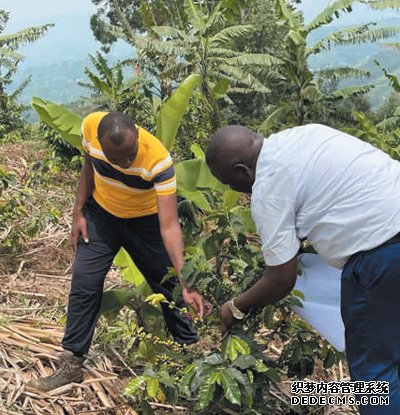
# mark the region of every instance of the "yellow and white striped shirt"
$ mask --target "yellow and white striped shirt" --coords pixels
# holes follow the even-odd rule
[[[125,169],[113,164],[105,157],[97,136],[97,131],[100,121],[108,113],[104,112],[96,112],[89,114],[82,122],[82,142],[85,152],[89,155],[93,165],[95,185],[93,196],[99,205],[112,214],[121,218],[131,218],[149,215],[157,213],[157,196],[174,194],[176,190],[176,180],[172,160],[169,153],[161,142],[149,132],[138,126],[138,150],[137,155],[130,167]]]

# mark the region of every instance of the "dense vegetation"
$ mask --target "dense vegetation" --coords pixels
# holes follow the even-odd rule
[[[322,39],[310,41],[312,33],[353,10],[353,0],[336,0],[306,25],[294,2],[282,0],[227,0],[211,1],[176,0],[160,1],[92,0],[99,8],[91,20],[93,33],[103,44],[102,50],[89,58],[82,86],[90,90],[90,98],[63,107],[34,96],[31,104],[40,117],[41,125],[27,125],[17,98],[25,84],[11,94],[5,92],[21,58],[17,51],[20,45],[44,35],[50,25],[27,29],[15,35],[0,35],[0,144],[28,139],[44,141],[51,149],[51,157],[28,168],[30,178],[22,192],[14,188],[14,172],[0,167],[0,229],[2,234],[1,251],[11,255],[17,253],[24,242],[39,232],[45,223],[60,221],[60,213],[56,207],[43,202],[43,217],[32,216],[29,205],[41,203],[35,196],[35,184],[48,180],[62,166],[78,171],[81,163],[80,124],[84,114],[93,110],[116,110],[125,112],[156,135],[174,155],[178,182],[179,210],[186,246],[186,263],[184,274],[186,281],[218,305],[249,287],[261,276],[263,261],[246,198],[228,189],[211,176],[204,162],[204,148],[213,130],[228,123],[244,124],[267,134],[277,130],[311,122],[321,122],[352,133],[398,158],[400,154],[400,84],[396,76],[385,69],[385,62],[374,63],[393,87],[393,93],[377,111],[372,111],[365,94],[375,87],[366,71],[337,64],[326,70],[311,70],[310,57],[343,45],[383,42],[394,49],[400,48],[393,40],[400,31],[400,27],[377,27],[372,23],[328,32]],[[127,385],[125,392],[133,405],[145,414],[153,413],[152,402],[185,406],[192,413],[266,414],[271,413],[311,413],[311,409],[289,408],[288,403],[275,398],[270,386],[286,378],[301,378],[330,367],[344,358],[292,313],[290,306],[299,303],[302,293],[294,293],[279,304],[251,314],[243,326],[220,341],[217,310],[203,325],[198,322],[202,340],[199,347],[183,349],[169,340],[160,321],[162,296],[153,294],[126,253],[122,250],[113,261],[130,287],[110,290],[104,295],[102,311],[108,322],[100,340],[118,349],[137,374]],[[121,38],[132,47],[132,58],[114,63],[106,57],[109,45]],[[370,6],[376,8],[395,7],[397,2],[375,0]],[[0,34],[10,16],[0,9]],[[279,357],[271,355],[268,344],[279,345]],[[366,81],[360,87],[359,78]]]

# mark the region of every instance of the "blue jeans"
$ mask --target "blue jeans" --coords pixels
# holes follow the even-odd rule
[[[360,415],[393,415],[400,414],[400,385],[399,381],[400,359],[400,314],[396,313],[400,311],[400,244],[397,240],[390,242],[368,251],[358,253],[352,256],[346,264],[342,272],[341,301],[341,312],[345,327],[347,357],[352,381],[384,381],[389,382],[389,406],[360,405]]]

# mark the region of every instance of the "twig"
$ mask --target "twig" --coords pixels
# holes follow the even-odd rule
[[[184,411],[190,409],[185,407],[180,406],[166,405],[167,404],[155,403],[151,402],[149,403],[152,407],[161,408],[177,410],[181,410]],[[237,415],[237,413],[235,412],[232,414]]]
[[[124,360],[121,355],[117,352],[113,346],[110,346],[110,349],[118,359],[123,365],[132,375],[137,377],[138,376],[128,365]]]
[[[43,298],[47,296],[46,295],[41,293],[35,293],[20,291],[13,290],[9,290],[5,293],[10,294],[19,295],[32,296],[39,297]]]
[[[70,277],[61,276],[45,274],[36,273],[32,275],[34,276],[34,277],[50,279],[53,279],[65,281],[70,281]]]
[[[338,364],[338,368],[339,372],[340,380],[343,380],[344,376],[343,369],[343,365],[341,359]]]
[[[273,391],[269,390],[269,393],[274,397],[279,400],[286,405],[289,405],[289,402],[288,402],[275,393]]]

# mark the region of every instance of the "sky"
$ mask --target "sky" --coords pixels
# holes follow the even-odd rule
[[[89,17],[97,8],[89,0],[0,0],[0,8],[5,9],[11,12],[10,26],[14,27],[30,20],[48,22],[50,17],[74,13],[85,14]]]

